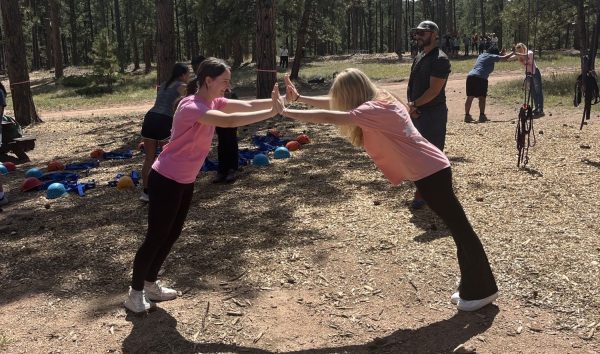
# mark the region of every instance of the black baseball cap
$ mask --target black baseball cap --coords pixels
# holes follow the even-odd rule
[[[426,21],[422,21],[417,27],[412,29],[412,31],[422,31],[435,32],[439,32],[439,28],[435,22],[427,20]]]

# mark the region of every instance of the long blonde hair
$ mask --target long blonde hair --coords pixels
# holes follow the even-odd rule
[[[348,68],[339,73],[336,77],[329,92],[330,100],[330,108],[334,110],[345,111],[350,111],[369,101],[375,100],[389,102],[401,101],[387,90],[377,88],[373,82],[360,70],[355,68]],[[339,125],[338,128],[341,134],[355,146],[363,146],[364,144],[362,129],[355,125]]]

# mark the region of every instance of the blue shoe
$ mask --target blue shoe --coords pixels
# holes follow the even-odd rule
[[[423,200],[418,199],[414,199],[411,203],[411,208],[416,210],[421,209],[426,205],[426,202]]]

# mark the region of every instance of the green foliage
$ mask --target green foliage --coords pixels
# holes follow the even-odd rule
[[[116,81],[118,77],[118,71],[119,69],[115,46],[109,37],[109,32],[107,29],[103,29],[97,37],[93,44],[90,56],[93,62],[93,72],[98,83],[107,85],[109,89],[113,87],[112,86]]]
[[[567,73],[559,74],[552,73],[542,76],[542,79],[545,107],[558,106],[568,106],[572,104],[572,97],[574,93],[574,87],[578,73]],[[515,104],[523,103],[523,80],[511,80],[498,83],[490,88],[490,96],[501,99],[504,103]]]
[[[87,86],[91,84],[92,82],[92,77],[88,75],[69,75],[71,76],[66,76],[60,79],[60,84],[67,87],[72,87],[79,88]]]

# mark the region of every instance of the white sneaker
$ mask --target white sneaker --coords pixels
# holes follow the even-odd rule
[[[474,311],[478,310],[487,305],[492,303],[498,296],[498,292],[497,292],[485,298],[477,300],[464,300],[459,298],[457,305],[457,309],[464,311]]]
[[[145,291],[137,291],[130,288],[127,300],[124,302],[124,306],[129,310],[135,313],[142,313],[156,306],[155,304],[148,300],[144,292]]]
[[[457,302],[461,299],[460,298],[458,290],[457,292],[453,293],[451,297],[451,303],[455,305],[459,303]]]
[[[145,202],[149,202],[149,195],[146,193],[142,192],[139,198],[140,201]]]
[[[166,301],[175,299],[178,295],[176,290],[161,286],[158,280],[154,282],[145,282],[144,291],[148,299],[154,301]]]

